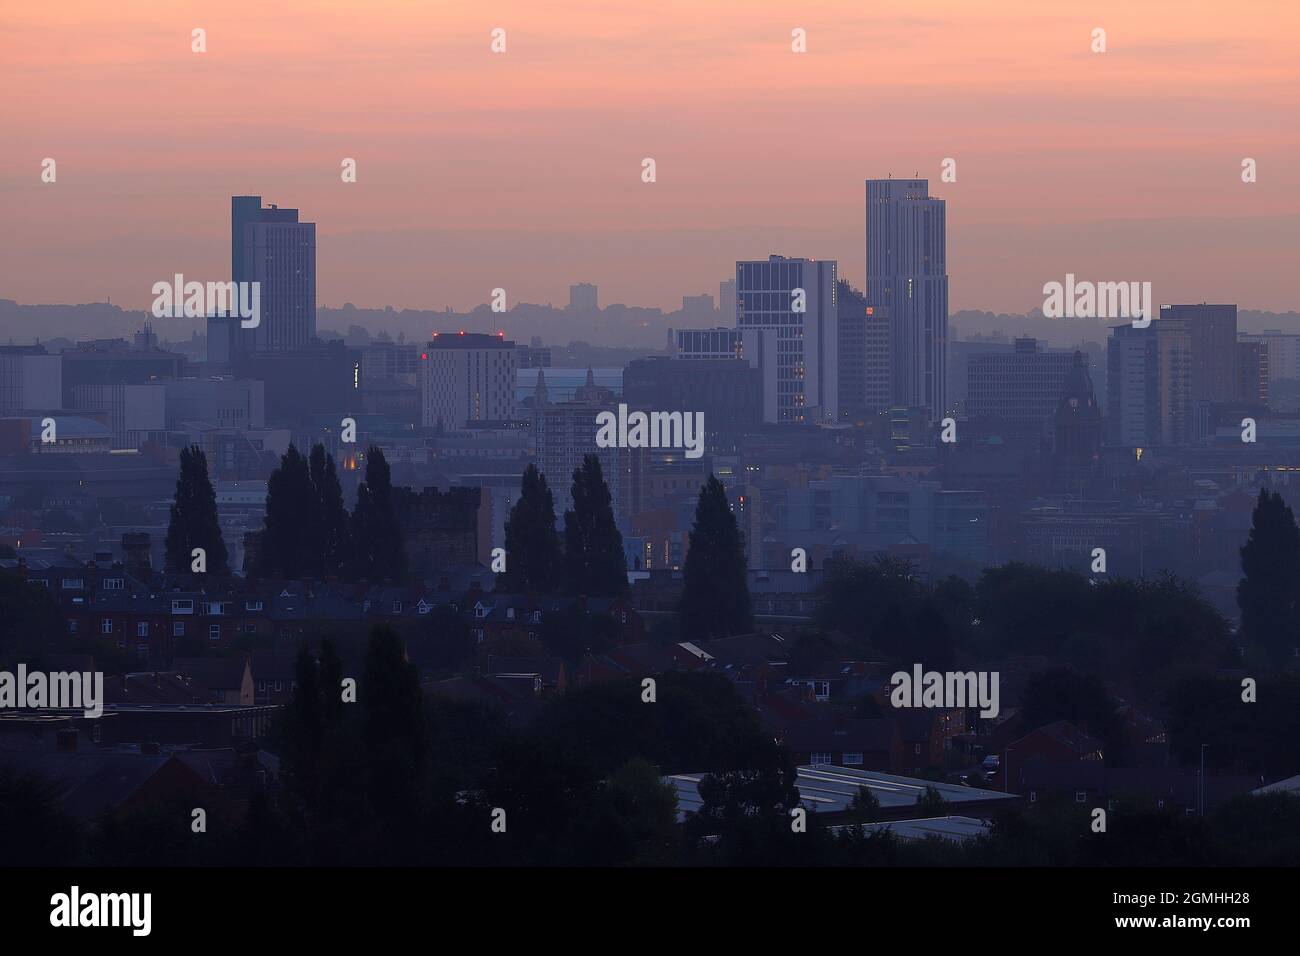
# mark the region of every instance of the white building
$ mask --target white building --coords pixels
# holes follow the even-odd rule
[[[463,429],[471,421],[503,421],[515,418],[517,411],[515,386],[516,382],[517,354],[515,343],[501,335],[461,332],[436,334],[423,353],[422,395],[423,423],[426,427],[441,427],[447,430]]]
[[[786,422],[834,421],[838,415],[837,346],[837,262],[772,256],[765,260],[736,262],[737,330],[742,338],[741,356],[764,371],[765,421]]]

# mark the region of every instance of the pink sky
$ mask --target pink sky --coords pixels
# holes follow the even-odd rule
[[[145,309],[153,282],[173,276],[222,280],[229,272],[229,196],[253,192],[318,222],[318,304],[468,309],[504,286],[510,302],[565,302],[570,282],[597,282],[602,301],[676,307],[683,293],[714,292],[739,259],[776,253],[839,259],[842,275],[859,285],[863,276],[863,179],[920,174],[948,204],[951,306],[1022,312],[1042,305],[1042,284],[1073,271],[1080,279],[1152,281],[1158,301],[1237,301],[1243,308],[1300,309],[1300,5],[1291,0],[1003,0],[887,0],[811,3],[556,0],[490,4],[395,0],[64,1],[5,6],[0,15],[1,124],[7,148],[0,155],[0,296],[24,302],[104,301]],[[339,181],[344,156],[358,160],[358,183]],[[938,182],[943,158],[957,159],[957,183]],[[191,28],[206,29],[208,53],[190,52]],[[507,30],[507,53],[489,52],[492,28]],[[807,30],[808,53],[790,52],[792,28]],[[1258,183],[1241,182],[1242,158],[1258,160]],[[657,160],[658,182],[641,183],[641,158]],[[1089,51],[1093,27],[1107,30],[1107,53]],[[57,160],[57,183],[40,182],[42,158]]]

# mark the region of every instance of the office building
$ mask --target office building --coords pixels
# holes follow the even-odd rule
[[[891,340],[890,369],[892,405],[926,408],[931,422],[947,415],[946,378],[946,351],[948,312],[948,277],[946,273],[946,220],[945,201],[928,196],[928,180],[866,180],[866,301],[869,306],[888,310]]]
[[[513,419],[517,413],[516,390],[517,351],[515,342],[498,335],[459,332],[436,334],[426,347],[422,381],[424,426],[451,430],[461,429],[472,421],[504,421]]]
[[[1237,360],[1237,305],[1199,305],[1165,305],[1160,307],[1160,322],[1178,321],[1184,324],[1190,341],[1190,365],[1189,399],[1192,403],[1205,402],[1232,402],[1238,393]]]
[[[1128,323],[1113,328],[1108,342],[1107,413],[1107,439],[1110,444],[1133,448],[1160,446],[1170,447],[1187,444],[1191,437],[1191,415],[1190,388],[1192,361],[1191,335],[1184,322],[1160,319],[1143,329]]]
[[[232,201],[232,281],[237,282],[257,282],[260,288],[260,315],[257,327],[231,329],[239,353],[297,351],[314,346],[316,338],[316,246],[315,223],[300,222],[298,209],[282,209],[274,204],[262,208],[260,196],[233,196]]]
[[[1050,430],[1065,383],[1073,365],[1074,353],[1067,351],[1047,351],[1033,338],[1019,338],[1010,352],[992,352],[970,356],[968,361],[965,406],[966,416],[1021,435],[1045,437]]]
[[[756,332],[763,343],[757,363],[761,368],[772,368],[773,393],[765,396],[765,406],[775,409],[773,421],[784,423],[835,421],[838,415],[837,263],[771,255],[767,260],[737,261],[737,328],[751,354],[741,356],[755,361],[748,341]]]

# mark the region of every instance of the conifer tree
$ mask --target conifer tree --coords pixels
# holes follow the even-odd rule
[[[604,479],[598,457],[592,453],[584,456],[581,466],[574,471],[572,491],[573,509],[565,512],[564,547],[565,587],[568,594],[592,597],[616,597],[625,594],[627,589],[626,559],[621,535],[615,523],[610,492]]]
[[[682,633],[693,639],[708,639],[753,632],[752,605],[747,582],[747,571],[742,537],[726,496],[725,489],[715,476],[710,475],[700,492],[683,573],[683,589],[679,610]]]
[[[264,531],[262,537],[262,574],[295,580],[312,571],[317,562],[313,551],[315,496],[312,486],[308,462],[291,443],[280,464],[269,477]]]
[[[1243,574],[1237,590],[1243,637],[1266,651],[1276,665],[1282,666],[1291,654],[1300,629],[1300,535],[1293,512],[1278,493],[1262,489],[1252,516],[1252,526],[1246,543],[1240,550]]]
[[[532,591],[542,594],[554,592],[563,569],[559,535],[556,529],[554,497],[543,476],[531,462],[522,475],[521,492],[505,524],[506,571],[498,578],[498,590],[523,593]]]
[[[228,570],[228,555],[218,520],[215,493],[209,478],[205,454],[196,444],[182,450],[174,500],[171,509],[165,547],[165,567],[170,573],[190,573],[193,566],[193,550],[200,547],[205,551],[206,573],[225,574]]]

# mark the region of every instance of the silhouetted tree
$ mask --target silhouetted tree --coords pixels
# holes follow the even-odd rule
[[[571,594],[595,597],[614,597],[623,595],[627,589],[626,558],[623,551],[622,537],[615,523],[609,488],[604,480],[597,455],[589,454],[584,456],[581,466],[574,471],[572,492],[573,509],[565,512],[564,558],[566,591]]]
[[[1281,666],[1291,654],[1300,632],[1300,616],[1297,612],[1297,599],[1300,594],[1300,536],[1293,512],[1278,493],[1263,488],[1257,501],[1247,542],[1240,550],[1243,574],[1237,590],[1244,638],[1265,650],[1275,665]]]
[[[312,447],[309,463],[310,478],[313,490],[313,514],[311,530],[315,574],[322,577],[338,574],[342,570],[347,557],[348,539],[348,516],[344,506],[343,496],[333,456],[328,454],[322,444],[318,443]]]
[[[317,565],[317,555],[313,553],[315,498],[307,459],[302,456],[294,445],[290,444],[279,465],[269,477],[262,546],[260,574],[294,579],[305,575]]]
[[[352,537],[356,574],[376,582],[387,578],[399,583],[405,576],[407,562],[402,532],[395,511],[390,468],[382,451],[374,445],[367,450],[365,479],[359,486],[352,521]]]
[[[748,589],[743,539],[726,497],[725,489],[715,476],[711,474],[700,491],[683,574],[683,591],[678,608],[682,633],[693,640],[724,637],[753,631],[752,603]]]
[[[531,462],[523,472],[520,496],[511,511],[505,525],[506,571],[498,577],[497,590],[525,593],[530,591],[545,594],[554,591],[558,585],[563,566],[554,505],[554,497],[543,476]]]
[[[165,566],[170,573],[191,573],[194,548],[204,549],[207,574],[225,574],[228,570],[228,556],[218,520],[215,492],[209,479],[205,454],[196,444],[182,450],[174,500],[171,509],[165,547]]]

